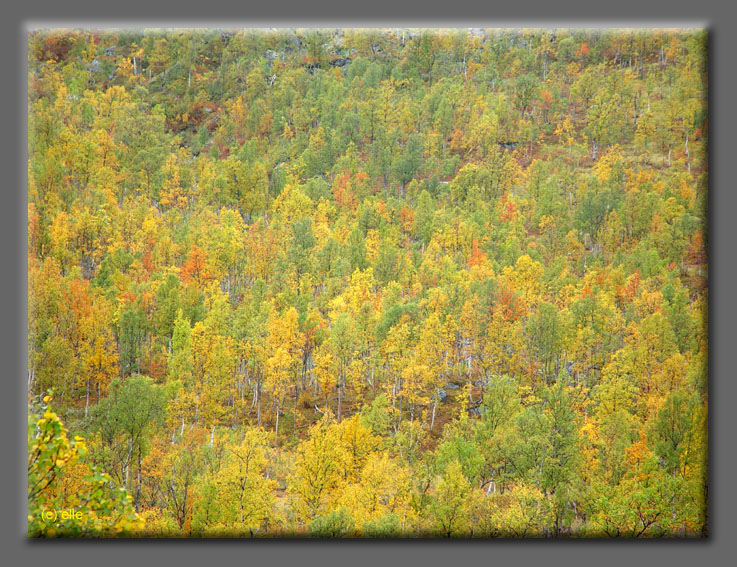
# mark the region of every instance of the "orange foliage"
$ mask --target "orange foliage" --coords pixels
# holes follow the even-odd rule
[[[89,295],[89,281],[82,279],[75,279],[70,282],[69,289],[66,295],[66,302],[73,312],[77,321],[89,315],[92,301]]]
[[[503,315],[506,320],[511,322],[515,321],[526,314],[527,308],[524,301],[509,284],[502,286],[500,291],[498,303]]]
[[[474,239],[472,243],[472,249],[471,256],[468,263],[469,268],[482,265],[483,263],[487,261],[487,254],[481,250],[479,248],[477,239]]]
[[[500,203],[502,208],[499,216],[502,221],[507,222],[513,221],[517,215],[517,208],[515,204],[507,199],[506,192],[500,200]]]
[[[401,227],[404,232],[411,232],[414,224],[414,213],[413,209],[406,205],[400,210],[399,216]]]
[[[343,173],[337,175],[333,187],[333,195],[335,200],[339,207],[346,208],[355,209],[357,205],[357,200],[354,194],[353,185],[350,174],[344,170]]]
[[[194,281],[201,285],[203,282],[211,277],[209,273],[205,269],[207,257],[206,253],[200,249],[197,245],[193,245],[187,260],[183,266],[182,266],[180,274],[183,281],[188,282]]]
[[[545,90],[546,91],[542,91],[540,96],[542,103],[541,107],[545,110],[550,110],[552,105],[553,100],[553,96],[549,91]]]

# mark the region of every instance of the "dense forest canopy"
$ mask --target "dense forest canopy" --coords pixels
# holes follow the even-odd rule
[[[29,459],[29,535],[481,537],[519,536],[689,536],[706,534],[707,310],[707,34],[698,30],[174,30],[38,30],[28,35]],[[41,513],[67,507],[83,510],[85,521],[42,522]]]

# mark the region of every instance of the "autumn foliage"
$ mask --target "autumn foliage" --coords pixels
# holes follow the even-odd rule
[[[707,535],[707,181],[706,34],[697,30],[347,30],[35,31],[29,33],[28,265],[29,269],[29,536],[264,537],[690,537]],[[44,511],[72,506],[86,511],[86,521],[51,524],[39,520]]]

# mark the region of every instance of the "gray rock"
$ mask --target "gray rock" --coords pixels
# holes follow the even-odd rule
[[[481,415],[481,411],[479,407],[471,407],[466,411],[468,411],[468,415],[471,417],[480,417]]]

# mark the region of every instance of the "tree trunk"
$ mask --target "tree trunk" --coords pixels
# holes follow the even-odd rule
[[[134,447],[131,443],[125,462],[124,467],[125,474],[124,472],[124,484],[127,491],[130,487],[129,480],[129,475],[130,461]]]
[[[685,142],[685,150],[687,161],[687,168],[689,173],[691,172],[690,161],[690,156],[688,143],[689,141],[689,134],[687,129],[686,133]]]
[[[141,488],[141,465],[142,457],[140,444],[138,447],[138,460],[137,481],[136,496],[135,505],[137,514],[140,510]]]
[[[85,414],[85,420],[88,416],[89,401],[90,395],[90,379],[88,378],[86,382],[86,393]]]
[[[295,388],[294,409],[294,423],[293,430],[295,437],[297,433],[297,421],[298,399],[298,395],[299,389],[298,384],[295,384]]]
[[[338,387],[338,395],[337,416],[337,420],[339,424],[341,420],[342,404],[342,375],[339,380]]]
[[[260,384],[260,380],[261,379],[257,380],[256,388],[257,408],[257,423],[260,428],[261,424],[261,405]]]

